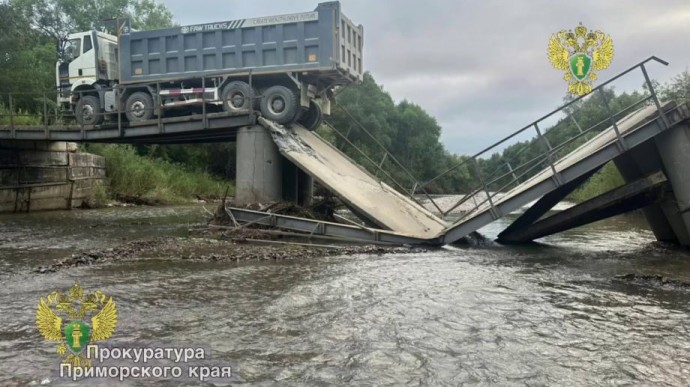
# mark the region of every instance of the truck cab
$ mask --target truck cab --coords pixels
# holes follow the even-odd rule
[[[84,123],[94,123],[102,121],[102,115],[97,115],[104,110],[108,110],[105,95],[117,81],[118,74],[117,51],[117,37],[99,31],[88,31],[69,35],[56,66],[56,81],[58,89],[58,104],[65,112],[77,112],[77,106],[82,99],[91,96],[88,100],[89,104],[81,103],[81,107],[89,110],[91,119]],[[98,100],[98,106],[92,106],[94,99]],[[78,119],[81,114],[77,114]]]

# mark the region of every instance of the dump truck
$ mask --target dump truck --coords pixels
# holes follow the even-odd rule
[[[100,125],[105,120],[127,120],[130,124],[155,119],[169,115],[184,115],[199,109],[225,111],[231,114],[259,113],[266,118],[281,124],[297,122],[312,130],[320,125],[323,114],[329,114],[336,89],[362,80],[363,27],[355,24],[341,12],[340,2],[322,2],[311,12],[217,22],[145,31],[133,31],[127,22],[118,22],[115,35],[95,30],[69,35],[61,58],[56,65],[59,106],[72,113],[80,125]]]

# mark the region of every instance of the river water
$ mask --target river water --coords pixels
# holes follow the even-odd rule
[[[108,344],[124,346],[137,342],[211,346],[215,360],[237,362],[241,379],[250,384],[319,385],[336,383],[358,385],[690,385],[690,289],[651,281],[623,281],[614,277],[622,273],[658,274],[684,281],[690,281],[690,253],[651,245],[652,235],[635,216],[616,218],[545,239],[545,244],[517,247],[492,245],[451,248],[414,254],[362,255],[245,263],[144,260],[73,268],[47,274],[34,274],[30,271],[81,249],[114,247],[125,241],[164,235],[184,236],[189,225],[202,221],[205,215],[202,207],[126,208],[0,216],[0,385],[60,382],[53,377],[57,365],[56,344],[43,341],[34,325],[38,299],[54,290],[68,290],[76,280],[86,290],[101,290],[116,299],[119,315],[118,328]],[[481,231],[491,238],[507,225],[508,220],[500,220]]]

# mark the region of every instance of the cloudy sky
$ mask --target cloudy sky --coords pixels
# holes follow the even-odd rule
[[[602,82],[653,54],[669,62],[670,66],[650,65],[649,74],[663,83],[690,66],[690,0],[598,1],[587,0],[569,1],[540,0],[522,1],[477,0],[473,1],[341,0],[343,12],[355,22],[365,27],[364,66],[396,101],[407,99],[417,103],[437,118],[443,129],[442,140],[448,150],[455,153],[473,153],[542,116],[560,105],[566,89],[563,73],[553,69],[546,57],[546,47],[551,34],[562,29],[573,29],[580,21],[588,28],[602,30],[613,38],[616,55],[610,67],[598,75]],[[197,0],[163,0],[181,25],[311,11],[319,0]],[[625,79],[616,86],[618,90],[640,85],[643,79],[641,75]]]

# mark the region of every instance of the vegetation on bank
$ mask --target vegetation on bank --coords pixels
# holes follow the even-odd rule
[[[170,204],[186,202],[191,198],[213,199],[222,197],[227,189],[230,195],[234,194],[234,185],[230,182],[205,172],[191,170],[187,167],[167,161],[146,156],[139,155],[131,145],[106,144],[92,144],[87,146],[86,151],[105,157],[108,180],[107,190],[111,197],[119,200],[140,202],[150,204]]]
[[[621,186],[625,183],[621,175],[613,162],[609,162],[598,172],[593,176],[584,184],[577,189],[570,195],[568,199],[575,202],[582,202],[584,201]]]

